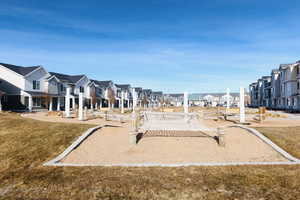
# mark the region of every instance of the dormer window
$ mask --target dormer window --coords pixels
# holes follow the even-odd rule
[[[40,90],[40,81],[34,80],[33,81],[33,90]]]

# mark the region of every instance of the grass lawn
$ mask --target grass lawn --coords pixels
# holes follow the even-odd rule
[[[80,168],[72,167],[43,167],[42,163],[54,157],[61,152],[85,130],[91,126],[87,125],[51,123],[22,118],[15,114],[0,114],[0,199],[120,199],[210,199],[214,200],[219,199],[300,199],[300,166],[255,166],[233,167],[214,167],[154,168],[89,167]],[[259,129],[274,141],[281,145],[294,155],[299,157],[300,153],[299,143],[300,139],[300,128],[279,128],[273,129],[263,128]]]
[[[300,125],[299,127],[295,127],[277,128],[255,128],[262,133],[282,148],[288,152],[292,155],[300,159]]]

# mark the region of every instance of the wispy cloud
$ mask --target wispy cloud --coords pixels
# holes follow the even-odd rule
[[[281,63],[287,63],[299,60],[300,44],[299,28],[297,27],[299,14],[296,8],[288,8],[289,13],[284,12],[274,15],[267,16],[260,12],[252,13],[255,9],[251,1],[230,0],[217,5],[234,11],[232,15],[216,14],[202,10],[193,15],[186,11],[180,16],[176,16],[183,11],[178,7],[175,14],[162,8],[158,8],[161,2],[152,2],[155,9],[145,17],[141,11],[131,11],[138,12],[139,16],[133,16],[129,13],[123,13],[118,17],[118,12],[103,10],[104,14],[96,17],[90,16],[85,9],[85,15],[65,13],[60,10],[19,6],[0,6],[0,18],[4,16],[16,23],[0,22],[4,24],[0,31],[0,36],[1,49],[6,50],[1,52],[1,61],[22,65],[32,65],[41,64],[50,70],[66,73],[79,74],[85,73],[92,78],[115,80],[119,82],[126,82],[145,87],[172,92],[180,92],[186,90],[196,92],[223,91],[227,86],[236,91],[239,86],[246,86],[261,76],[270,73],[271,68],[276,68]],[[212,3],[204,3],[199,5],[209,10],[215,11]],[[244,10],[247,15],[243,17],[237,16],[242,14],[240,10]],[[182,6],[182,1],[175,1],[175,5]],[[186,8],[193,10],[192,5]]]

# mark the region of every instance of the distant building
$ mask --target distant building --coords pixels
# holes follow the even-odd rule
[[[300,72],[299,74],[300,68],[300,61],[289,64],[281,64],[278,69],[273,69],[271,72],[271,76],[264,76],[256,82],[249,85],[251,106],[255,107],[264,106],[268,108],[275,109],[279,109],[291,111],[300,111]]]

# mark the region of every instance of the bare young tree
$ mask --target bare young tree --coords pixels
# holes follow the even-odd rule
[[[113,89],[112,88],[108,88],[108,92],[107,95],[109,103],[108,101],[109,110],[111,107],[111,105],[114,105],[116,100],[115,95],[115,93]]]
[[[148,99],[146,95],[145,94],[142,100],[142,105],[144,106],[148,104],[149,103]]]
[[[96,94],[96,90],[93,86],[93,88],[91,88],[91,104],[94,105],[96,104],[97,100]]]

